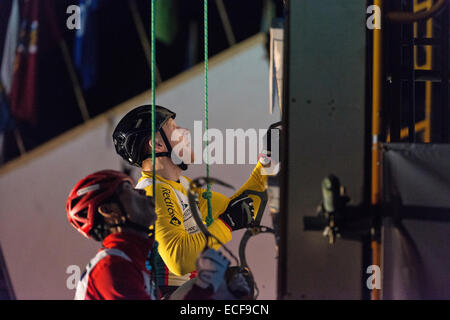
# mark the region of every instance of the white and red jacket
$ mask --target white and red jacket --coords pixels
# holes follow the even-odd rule
[[[158,299],[159,295],[151,285],[151,275],[146,266],[146,260],[149,252],[153,244],[153,240],[128,232],[109,234],[102,243],[102,247],[94,258],[90,261],[77,286],[75,297],[76,300],[121,300],[125,299],[138,300]],[[184,299],[207,299],[213,295],[212,290],[204,289],[194,285],[192,289]]]

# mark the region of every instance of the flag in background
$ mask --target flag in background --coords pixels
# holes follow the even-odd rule
[[[4,152],[4,141],[5,133],[9,130],[14,129],[14,121],[10,114],[8,102],[5,89],[0,82],[0,164],[3,163],[4,157],[3,158]]]
[[[0,82],[0,133],[4,133],[5,131],[13,128],[14,126],[14,121],[10,114],[8,101],[5,90],[5,89]]]
[[[177,17],[178,9],[177,2],[173,0],[158,0],[154,3],[157,5],[155,9],[157,13],[155,19],[155,35],[158,40],[168,45],[173,44],[178,30],[178,26]]]
[[[2,55],[4,47],[7,31],[8,26],[9,18],[11,14],[11,10],[13,2],[14,1],[10,0],[8,1],[0,1],[0,60],[2,57]],[[1,69],[1,65],[0,63],[0,67]]]
[[[14,70],[14,65],[19,36],[19,25],[20,21],[19,0],[13,0],[12,3],[5,34],[0,70],[0,164],[4,162],[4,141],[6,132],[14,127],[14,121],[11,115],[8,100],[8,94],[10,93],[12,85]]]
[[[95,84],[97,80],[97,53],[98,33],[96,12],[99,6],[99,0],[80,0],[79,7],[80,5],[80,14],[81,18],[80,29],[76,32],[74,48],[74,63],[80,74],[82,85],[85,90],[92,88]]]
[[[11,112],[15,119],[32,123],[36,123],[37,97],[37,75],[38,71],[37,67],[38,61],[38,49],[39,7],[42,0],[24,0],[23,15],[20,23],[19,40],[16,53],[11,91],[9,95],[10,101]]]
[[[10,14],[7,27],[5,40],[4,44],[2,57],[0,71],[0,78],[7,95],[11,92],[13,78],[14,64],[19,37],[19,25],[20,21],[19,4],[19,0],[13,0]]]
[[[273,19],[276,17],[276,5],[273,0],[264,0],[263,5],[263,9],[261,21],[261,26],[260,31],[265,33],[270,31],[270,28],[272,24]]]

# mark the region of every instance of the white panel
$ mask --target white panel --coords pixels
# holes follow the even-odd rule
[[[113,148],[111,137],[113,126],[105,122],[97,127],[78,136],[71,141],[0,177],[0,239],[13,286],[18,299],[72,299],[75,292],[66,288],[66,270],[69,265],[78,265],[83,270],[87,262],[94,256],[100,244],[84,238],[68,224],[65,212],[65,200],[72,186],[83,176],[101,169],[120,169],[120,161]],[[267,94],[268,82],[268,62],[263,44],[258,44],[212,67],[209,74],[210,128],[267,128],[270,123],[279,120],[279,113],[269,115]],[[203,119],[204,102],[203,76],[199,75],[158,96],[157,103],[173,109],[177,114],[177,121],[180,125],[193,130],[194,121]],[[276,263],[273,237],[262,235],[250,241],[248,248],[248,262],[253,269],[261,291],[260,298],[272,299],[276,297]],[[245,182],[252,169],[253,165],[212,165],[211,175],[224,180],[238,187]],[[205,165],[194,165],[185,173],[193,178],[205,174]],[[242,233],[237,233],[229,246],[237,253],[237,245]],[[264,224],[271,225],[267,214]],[[216,189],[230,195],[230,191]]]

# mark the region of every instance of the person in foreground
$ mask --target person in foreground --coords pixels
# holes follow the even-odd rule
[[[187,195],[191,179],[182,174],[195,159],[191,144],[189,131],[179,126],[175,121],[176,114],[165,107],[156,106],[155,164],[155,196],[153,192],[153,173],[151,128],[152,118],[152,106],[144,105],[133,109],[120,120],[113,133],[113,140],[116,151],[125,161],[141,169],[141,176],[135,188],[145,190],[147,195],[155,198],[156,206],[155,210],[158,217],[155,227],[155,251],[154,261],[157,285],[164,294],[171,294],[195,275],[197,258],[206,245],[206,241],[193,218]],[[267,176],[262,174],[262,165],[259,161],[247,181],[231,198],[214,191],[210,192],[212,220],[208,223],[208,203],[206,190],[200,190],[198,198],[198,209],[208,229],[220,242],[225,244],[231,240],[233,231],[244,229],[252,222],[254,213],[258,211],[261,201],[254,196],[244,194],[249,190],[263,192],[267,187]],[[214,239],[210,239],[209,247],[218,249],[222,246]],[[251,210],[243,210],[246,206]]]
[[[161,296],[155,282],[155,276],[152,272],[151,258],[154,239],[154,234],[149,234],[149,227],[155,224],[156,218],[154,202],[152,197],[146,196],[146,191],[133,188],[133,180],[123,173],[112,170],[102,170],[89,175],[78,182],[69,194],[66,205],[68,219],[72,226],[87,238],[102,242],[102,246],[94,258],[90,261],[77,286],[75,299],[80,300],[159,299]],[[211,248],[202,252],[197,259],[196,265],[199,276],[194,279],[192,285],[182,298],[186,300],[197,299],[210,299],[224,281],[224,276],[230,261],[220,253]]]

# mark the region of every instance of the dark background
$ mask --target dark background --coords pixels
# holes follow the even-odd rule
[[[151,88],[151,73],[131,13],[128,0],[110,0],[102,2],[96,14],[98,29],[98,80],[94,87],[83,92],[91,119],[96,116],[140,93]],[[16,127],[23,141],[24,147],[28,151],[75,126],[84,123],[76,100],[72,84],[58,43],[52,39],[49,24],[49,17],[44,16],[40,18],[39,33],[39,65],[37,119],[35,124],[17,122]],[[163,82],[203,61],[203,1],[199,0],[182,1],[174,0],[174,14],[178,26],[175,38],[171,45],[156,41],[156,61]],[[265,0],[223,0],[237,43],[265,30],[261,26]],[[213,56],[229,47],[216,2],[209,1],[209,56]],[[46,0],[54,2],[57,23],[72,56],[76,30],[69,30],[66,26],[66,21],[69,16],[66,12],[67,7],[74,4],[79,5],[77,0]],[[3,154],[3,163],[20,155],[16,137],[13,130],[6,132]],[[0,5],[0,52],[2,52],[12,0],[1,0]],[[148,39],[150,42],[151,0],[136,0],[140,15],[145,27]],[[276,16],[282,16],[283,5],[281,0],[271,0],[275,6]],[[197,24],[197,37],[189,37],[189,24]],[[197,44],[193,54],[188,59],[188,43],[193,41]]]

